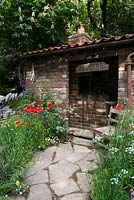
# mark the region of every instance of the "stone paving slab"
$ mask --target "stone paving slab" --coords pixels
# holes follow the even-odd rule
[[[73,153],[66,157],[65,158],[66,160],[70,162],[75,163],[83,159],[87,156],[88,156],[89,153],[87,152],[73,152]]]
[[[53,162],[53,158],[56,152],[58,147],[56,146],[51,146],[53,147],[49,147],[42,152],[40,152],[40,157],[39,155],[38,161],[39,161],[43,163],[44,163],[44,168],[48,166]]]
[[[69,143],[60,143],[58,146],[58,147],[65,148],[65,149],[73,151],[72,145],[71,142],[67,142]]]
[[[55,156],[54,161],[55,162],[65,159],[67,157],[72,153],[73,153],[73,149],[71,146],[71,149],[69,144],[69,149],[65,148],[63,148],[59,147],[56,152]]]
[[[73,144],[82,145],[89,147],[93,148],[92,147],[93,145],[93,141],[88,139],[78,138],[79,137],[74,137],[72,140]]]
[[[87,192],[88,194],[89,189],[88,180],[88,176],[84,173],[79,172],[79,173],[76,174],[77,179],[77,183],[79,187],[80,187],[83,192]]]
[[[53,183],[67,179],[73,175],[73,173],[74,173],[80,169],[79,166],[68,162],[69,161],[63,160],[61,161],[60,161],[57,163],[53,165],[51,165],[49,166],[49,170],[50,182]]]
[[[93,150],[88,149],[86,146],[74,145],[73,144],[74,151],[77,152],[88,153],[92,151]]]
[[[47,170],[42,170],[40,171],[36,174],[32,176],[28,177],[24,180],[24,183],[28,185],[32,185],[42,183],[47,183],[49,181],[48,178],[48,174]]]
[[[66,194],[72,193],[80,190],[76,183],[73,179],[69,179],[53,184],[50,185],[51,189],[55,191],[53,192],[58,196],[62,196]]]
[[[96,161],[97,163],[97,155],[95,150],[93,150],[88,154],[86,159],[89,161]]]
[[[19,197],[13,197],[9,199],[11,200],[24,200],[26,199],[22,196],[17,196]]]
[[[38,162],[34,164],[31,164],[31,165],[27,171],[25,177],[28,177],[36,174],[42,170],[44,169],[44,163],[42,162]]]
[[[38,184],[40,185],[35,185],[30,188],[30,192],[28,197],[27,200],[52,200],[52,195],[50,190],[46,184]]]
[[[26,184],[30,185],[29,189],[29,193],[27,197],[15,197],[10,200],[89,200],[88,192],[90,191],[91,186],[92,174],[93,170],[97,167],[98,161],[98,155],[95,150],[91,140],[75,137],[70,141],[65,143],[61,143],[57,145],[49,147],[43,151],[36,153],[31,163],[33,164],[27,171],[24,181]],[[82,172],[87,172],[88,170],[88,175]]]
[[[95,161],[91,161],[87,160],[86,156],[84,159],[80,160],[77,162],[75,163],[78,164],[82,172],[88,172],[92,171],[98,167],[97,163]]]
[[[73,135],[74,136],[81,137],[89,139],[93,139],[94,138],[94,134],[93,130],[85,130],[83,129],[70,127],[69,130],[69,134]]]
[[[61,200],[89,200],[88,194],[86,193],[72,193],[74,194],[67,195],[62,198],[59,199]]]

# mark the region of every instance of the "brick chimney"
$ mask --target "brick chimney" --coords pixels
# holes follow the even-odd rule
[[[72,46],[74,46],[78,44],[78,45],[82,45],[86,42],[89,42],[89,44],[92,40],[87,33],[86,33],[83,25],[79,25],[77,28],[77,33],[72,35],[68,37],[68,44]]]

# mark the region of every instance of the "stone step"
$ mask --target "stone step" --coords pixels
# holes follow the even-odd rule
[[[69,130],[68,134],[71,135],[83,138],[92,140],[94,137],[94,131],[92,130],[81,129],[79,128],[69,127]]]

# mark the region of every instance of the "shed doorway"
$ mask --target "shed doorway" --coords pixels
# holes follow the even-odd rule
[[[105,63],[109,66],[107,67],[109,68],[101,70],[103,69],[92,68],[96,65],[97,67],[99,62],[100,64],[100,60],[90,61],[86,62],[87,66],[87,63],[91,63],[88,70],[86,71],[82,70],[78,70],[78,66],[84,66],[83,63],[74,62],[70,63],[69,78],[69,102],[72,109],[72,113],[70,114],[69,121],[69,126],[72,127],[82,128],[87,129],[104,126],[107,125],[107,117],[110,105],[115,105],[118,99],[118,60],[115,56],[115,58],[109,58],[102,61],[101,59],[101,63]]]

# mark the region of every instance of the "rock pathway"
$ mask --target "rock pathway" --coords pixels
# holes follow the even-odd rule
[[[14,200],[89,200],[89,193],[91,181],[91,176],[93,169],[97,167],[97,157],[96,152],[94,148],[92,140],[79,138],[74,136],[69,142],[65,143],[61,143],[56,146],[52,146],[41,152],[36,153],[33,164],[29,169],[26,174],[24,181],[29,187],[29,193],[24,197],[11,198]]]

